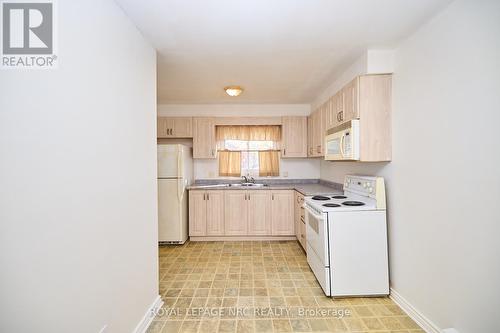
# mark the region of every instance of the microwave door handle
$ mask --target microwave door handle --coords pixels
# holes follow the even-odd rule
[[[340,151],[342,158],[344,157],[344,142],[345,134],[343,134],[340,139],[340,141],[339,145]]]

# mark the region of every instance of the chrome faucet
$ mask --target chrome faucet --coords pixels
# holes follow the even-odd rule
[[[243,175],[242,178],[242,183],[248,183],[249,181],[247,177],[248,176]]]
[[[251,183],[255,184],[255,179],[252,177],[250,177],[248,181]]]

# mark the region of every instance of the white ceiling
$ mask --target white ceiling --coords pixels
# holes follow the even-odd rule
[[[116,0],[145,36],[158,51],[158,100],[159,104],[176,103],[310,103],[328,83],[367,48],[390,48],[451,1],[449,0],[230,0]],[[223,87],[229,85],[242,85],[246,91],[237,98],[226,97]]]

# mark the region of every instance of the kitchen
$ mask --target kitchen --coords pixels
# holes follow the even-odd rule
[[[497,0],[353,1],[142,1],[130,0],[73,2],[42,0],[50,6],[2,2],[3,54],[12,57],[12,47],[47,44],[47,30],[53,33],[50,45],[55,65],[47,69],[5,68],[0,74],[1,200],[0,260],[2,268],[1,332],[203,332],[430,332],[434,333],[499,332],[500,323],[497,317],[500,272],[498,241],[499,161],[500,73],[500,4]],[[50,28],[36,29],[30,15],[54,20]],[[30,17],[28,30],[14,28],[22,10]],[[17,38],[27,30],[31,38]]]

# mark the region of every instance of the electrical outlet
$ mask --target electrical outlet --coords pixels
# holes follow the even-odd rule
[[[208,176],[210,178],[214,178],[215,177],[215,173],[213,171],[209,171]]]
[[[288,171],[284,171],[283,173],[283,177],[288,177]]]

